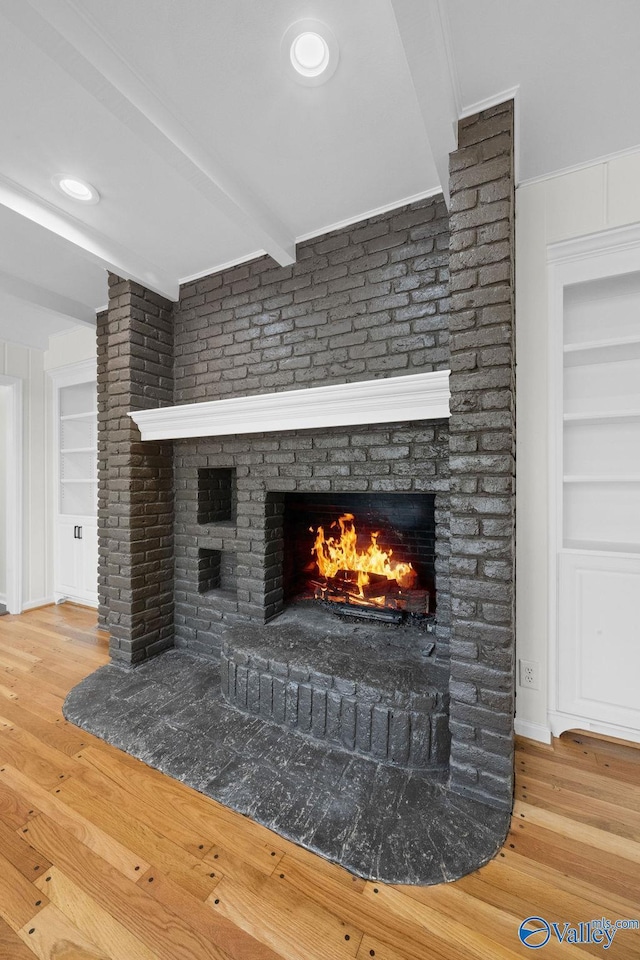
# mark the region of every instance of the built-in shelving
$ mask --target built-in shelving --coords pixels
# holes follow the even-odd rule
[[[566,552],[574,551],[579,554],[583,554],[586,552],[598,552],[618,555],[624,554],[636,556],[640,551],[640,542],[627,543],[623,542],[614,542],[587,540],[578,541],[566,540],[564,546]]]
[[[640,227],[610,228],[601,234],[558,243],[549,249],[549,298],[553,356],[551,386],[554,426],[549,454],[550,470],[551,551],[549,558],[549,594],[552,606],[549,636],[549,720],[554,735],[576,728],[640,740],[640,705],[636,680],[640,672],[640,634],[637,609],[640,592]]]
[[[599,483],[597,484],[606,483],[640,483],[640,474],[634,475],[617,476],[605,475],[565,475],[562,482],[569,483]]]
[[[620,275],[620,290],[616,289],[616,278],[608,278],[605,285],[594,286],[590,281],[565,290],[562,354],[562,426],[563,548],[570,544],[581,544],[580,550],[639,552],[640,530],[640,276],[637,283],[630,275]]]
[[[97,604],[97,404],[95,364],[80,364],[56,371],[52,376],[54,384],[56,419],[54,429],[56,441],[56,496],[55,577],[54,588],[56,600],[69,599],[83,603]]]
[[[568,413],[563,414],[563,419],[565,423],[578,422],[584,423],[615,422],[623,422],[640,420],[640,409],[635,409],[626,411],[619,410],[610,412],[600,412]]]
[[[565,343],[563,348],[565,366],[571,366],[607,362],[615,362],[640,358],[640,335],[585,342],[579,342]]]

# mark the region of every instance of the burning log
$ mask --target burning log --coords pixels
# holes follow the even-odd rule
[[[429,591],[416,588],[418,576],[411,563],[396,560],[391,549],[384,549],[378,545],[378,532],[371,532],[368,545],[360,547],[352,514],[343,514],[331,527],[339,529],[339,536],[326,536],[322,527],[318,527],[312,554],[315,558],[316,574],[309,577],[308,584],[315,598],[342,607],[348,606],[355,611],[385,611],[390,615],[381,619],[402,619],[404,613],[429,614]]]
[[[402,592],[402,609],[411,613],[423,614],[428,614],[429,610],[429,602],[430,598],[429,591],[422,589],[415,589]]]
[[[368,599],[397,594],[400,589],[396,580],[390,580],[386,575],[376,574],[368,574],[368,583],[364,584],[362,588],[364,597]]]

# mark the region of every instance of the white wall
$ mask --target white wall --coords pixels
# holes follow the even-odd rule
[[[6,488],[6,431],[7,427],[6,420],[6,388],[0,387],[0,603],[6,603],[6,591],[7,587],[6,576],[6,530],[5,526],[6,512],[5,508]]]
[[[0,374],[21,379],[23,383],[23,450],[24,460],[23,515],[22,519],[23,535],[23,606],[37,605],[48,600],[46,549],[49,537],[45,500],[47,477],[46,465],[45,402],[43,351],[38,349],[15,344],[0,340]]]
[[[52,395],[49,379],[44,371],[95,357],[95,329],[80,326],[51,338],[50,349],[46,351],[0,340],[0,374],[22,379],[23,383],[23,438],[24,452],[23,475],[23,609],[51,602],[53,595],[53,504]],[[4,591],[0,580],[0,594]]]
[[[516,592],[517,604],[516,643],[517,657],[540,663],[540,690],[517,688],[516,730],[523,735],[548,740],[548,625],[550,616],[548,594],[548,509],[547,488],[548,466],[548,378],[547,245],[640,221],[640,155],[638,151],[567,174],[520,186],[516,193],[516,348],[517,370],[517,499]]]
[[[45,352],[44,363],[45,371],[79,362],[95,359],[96,355],[96,332],[95,327],[85,326],[76,326],[73,330],[50,337],[49,342],[49,349]]]

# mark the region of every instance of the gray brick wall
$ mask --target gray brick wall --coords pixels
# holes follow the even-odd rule
[[[450,283],[451,415],[450,422],[451,594],[452,610],[450,712],[452,739],[450,766],[451,784],[455,789],[504,806],[511,805],[513,786],[515,462],[515,381],[513,277],[514,216],[513,140],[513,101],[459,122],[459,149],[450,157]]]
[[[391,376],[448,368],[448,215],[441,195],[297,245],[297,263],[279,268],[268,256],[183,286],[175,316],[175,403],[183,403]]]
[[[137,428],[127,413],[173,403],[173,330],[170,304],[135,283],[109,275],[109,310],[98,317],[97,332],[98,365],[99,581],[101,622],[109,629],[112,660],[136,663],[173,644],[173,505],[172,444],[168,443],[142,443]]]

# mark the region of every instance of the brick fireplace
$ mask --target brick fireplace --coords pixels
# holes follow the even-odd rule
[[[231,702],[242,695],[229,688],[229,636],[235,636],[247,659],[247,629],[265,638],[266,622],[276,623],[285,605],[285,506],[287,496],[348,497],[432,497],[433,508],[435,620],[412,626],[416,655],[425,659],[431,642],[436,686],[448,709],[447,764],[449,789],[506,810],[512,797],[514,677],[513,597],[514,512],[513,139],[513,106],[511,101],[460,122],[458,150],[451,157],[450,210],[438,195],[299,244],[294,266],[278,267],[267,256],[184,285],[174,306],[132,282],[111,276],[109,310],[98,317],[100,616],[111,636],[112,660],[137,665],[174,646],[220,662]],[[396,421],[350,424],[142,441],[129,412],[450,370],[451,418],[422,419],[410,409]],[[406,748],[389,747],[391,762],[408,763],[411,740]],[[381,627],[397,638],[406,627]]]

